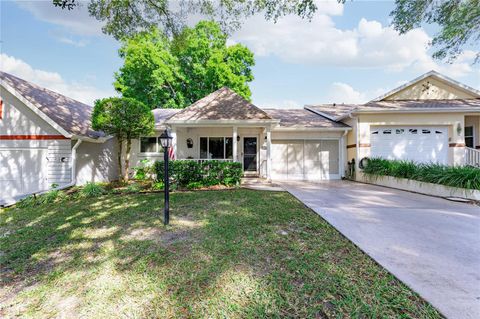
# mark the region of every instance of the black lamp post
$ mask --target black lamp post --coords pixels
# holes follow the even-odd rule
[[[168,166],[169,156],[168,151],[172,144],[172,137],[167,129],[159,136],[161,146],[163,147],[164,155],[164,194],[165,198],[164,209],[164,225],[169,225],[169,179]]]

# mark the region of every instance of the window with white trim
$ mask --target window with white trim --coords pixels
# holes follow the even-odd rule
[[[141,137],[140,140],[140,153],[160,153],[161,147],[159,143],[158,137]]]
[[[233,159],[233,137],[200,137],[200,159]]]
[[[474,148],[474,130],[473,126],[466,126],[465,129],[465,143],[466,147],[473,148]]]

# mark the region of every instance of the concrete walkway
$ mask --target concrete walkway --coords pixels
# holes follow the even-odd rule
[[[451,202],[447,200],[376,186],[344,181],[332,181],[321,183],[301,183],[285,182],[280,185],[316,212],[385,268],[422,296],[448,318],[480,318],[480,207],[469,204]]]

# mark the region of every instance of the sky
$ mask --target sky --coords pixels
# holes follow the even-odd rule
[[[267,21],[260,15],[246,20],[243,26],[230,37],[229,43],[242,43],[254,52],[256,63],[253,72],[255,79],[250,85],[253,103],[259,107],[298,108],[308,104],[339,103],[364,103],[431,70],[435,70],[476,89],[480,89],[480,64],[473,65],[474,52],[468,49],[452,64],[444,64],[431,58],[432,49],[427,45],[436,31],[436,26],[427,25],[400,36],[390,25],[391,19],[389,15],[395,4],[391,1],[356,1],[339,4],[334,1],[317,1],[318,10],[311,22],[289,15],[276,23]],[[92,104],[95,99],[116,95],[112,85],[114,72],[121,67],[122,61],[118,56],[119,42],[101,32],[102,24],[89,16],[85,7],[71,11],[63,11],[52,6],[51,1],[0,1],[0,69],[88,104]]]

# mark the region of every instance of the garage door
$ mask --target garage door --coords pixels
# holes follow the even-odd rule
[[[313,181],[317,180],[334,179],[339,179],[339,140],[272,140],[272,179],[283,180],[309,180]]]
[[[36,192],[47,189],[47,149],[34,149],[32,150],[0,150],[0,199],[8,199],[19,195]]]
[[[431,127],[409,126],[403,127],[371,127],[371,156],[392,159],[409,160],[421,163],[435,162],[436,163],[447,164],[448,160],[448,129],[445,127]]]

